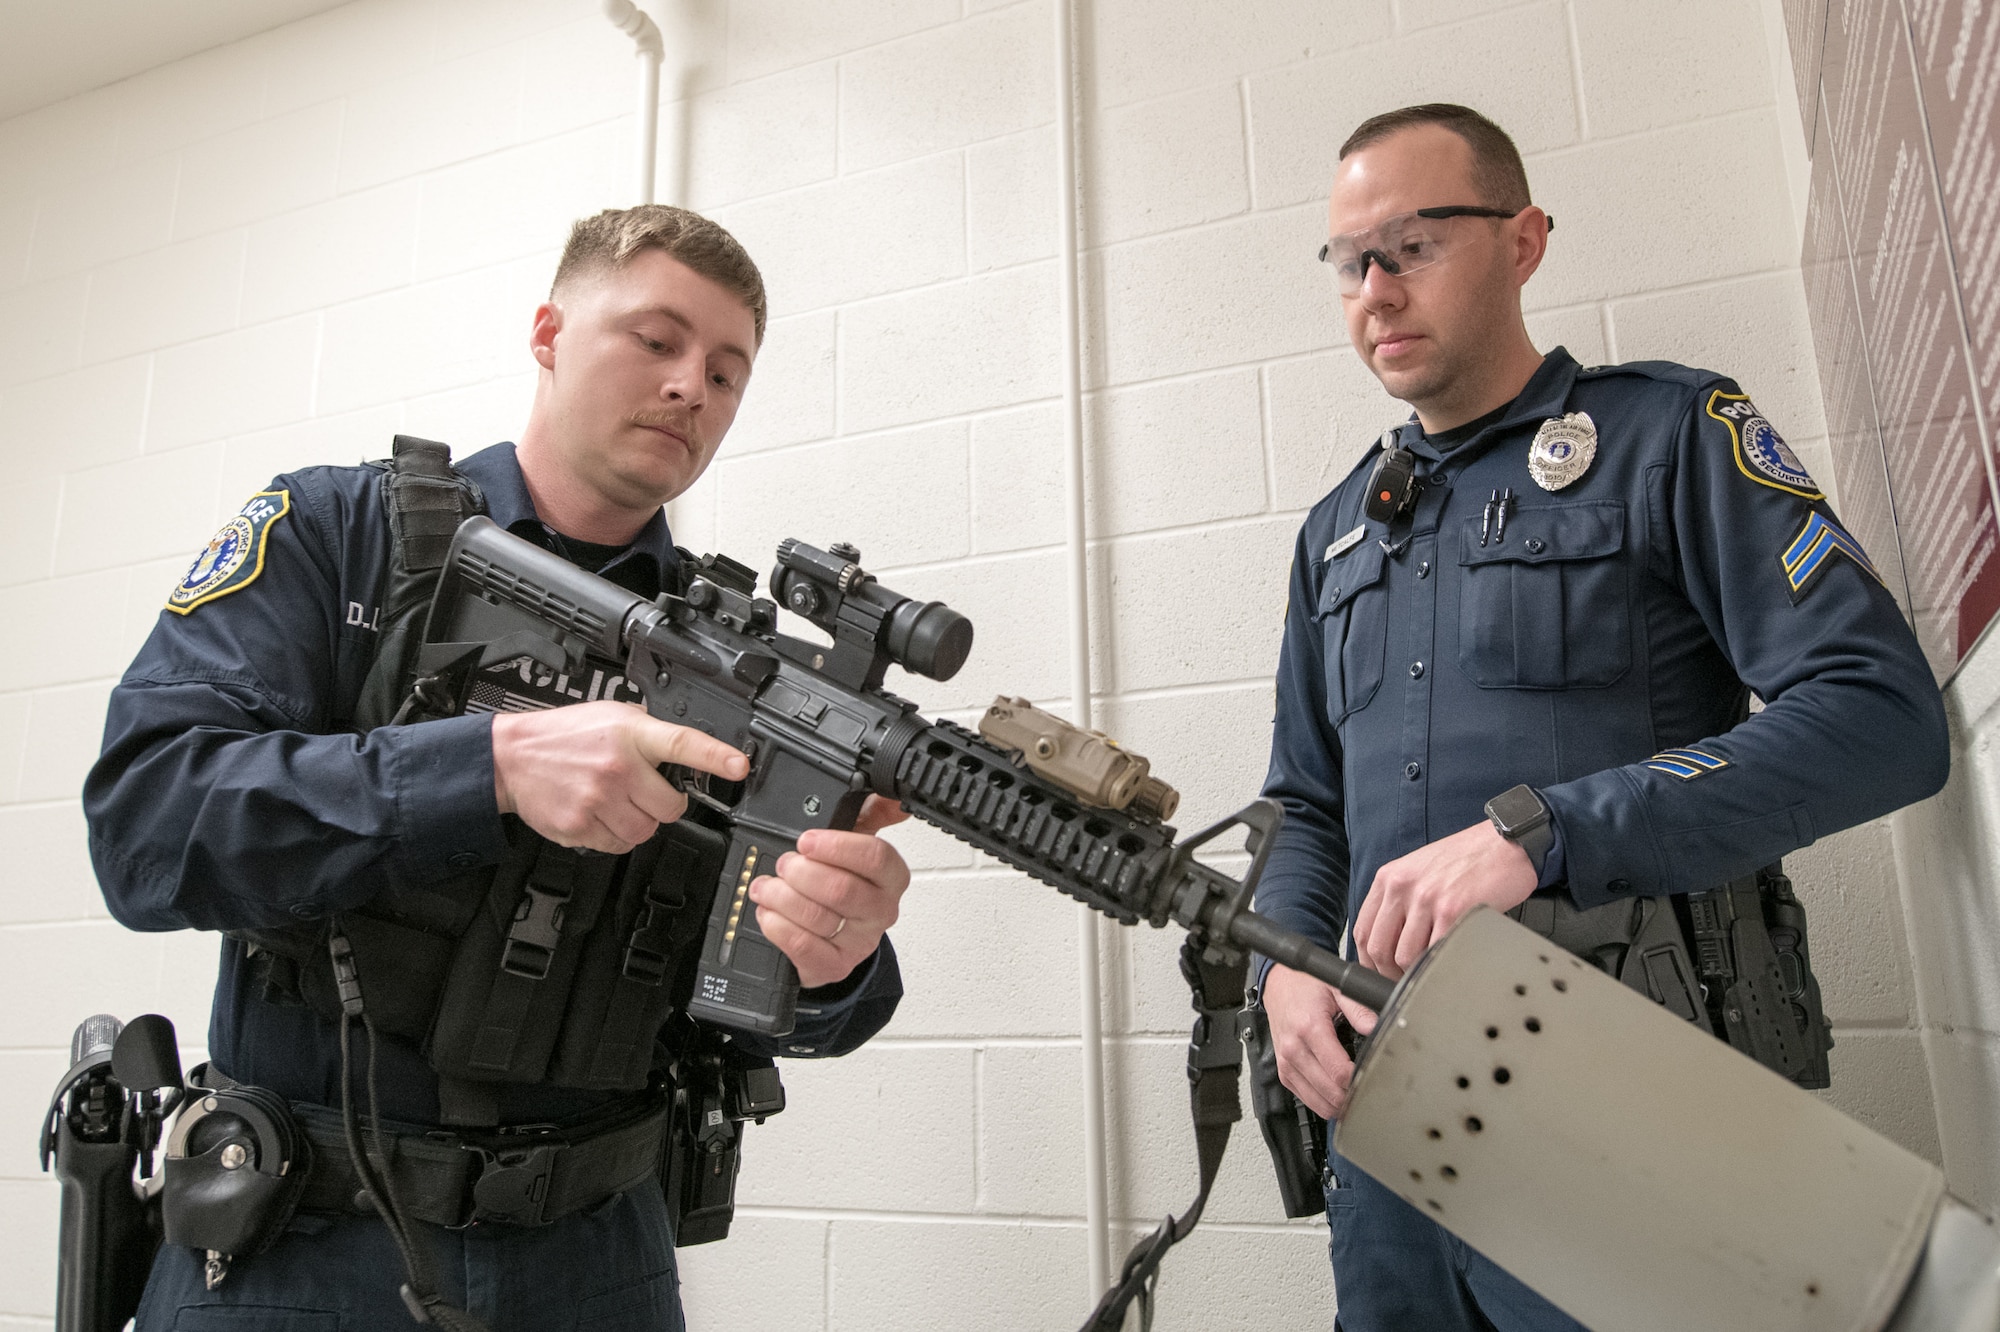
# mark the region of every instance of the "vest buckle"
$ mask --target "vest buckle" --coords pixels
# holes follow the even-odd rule
[[[562,932],[564,912],[570,897],[569,891],[530,882],[526,886],[507,936],[501,965],[506,972],[534,981],[547,978]]]

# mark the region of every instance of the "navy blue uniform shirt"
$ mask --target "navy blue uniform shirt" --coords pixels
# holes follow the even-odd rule
[[[506,848],[495,792],[490,712],[356,734],[349,726],[376,647],[379,607],[391,546],[381,467],[313,467],[279,477],[224,528],[192,570],[110,698],[102,751],[83,791],[92,859],[111,914],[136,930],[221,930],[312,922],[365,901],[392,882],[426,882],[500,860]],[[266,1000],[239,944],[225,939],[209,1037],[210,1057],[229,1075],[307,1102],[339,1104],[338,1029],[302,1006]],[[844,983],[802,995],[796,1031],[764,1052],[838,1054],[853,1049],[886,1024],[902,991],[893,949],[887,942]],[[467,457],[458,468],[481,487],[495,523],[546,546],[551,540],[534,512],[511,443]],[[424,1124],[437,1121],[436,1079],[414,1047],[385,1040],[381,1068],[384,1116]],[[661,512],[601,574],[649,598],[678,577],[678,559]],[[602,1101],[605,1095],[534,1087],[502,1088],[503,1122],[564,1117]]]
[[[1418,459],[1415,509],[1387,526],[1364,518],[1364,492],[1379,446],[1306,517],[1295,550],[1279,669],[1272,756],[1265,790],[1287,810],[1255,906],[1333,948],[1383,864],[1483,820],[1486,800],[1519,783],[1537,789],[1553,811],[1560,849],[1554,862],[1578,906],[1715,887],[1815,840],[1936,792],[1950,762],[1942,698],[1899,608],[1789,449],[1730,380],[1662,361],[1582,369],[1558,347],[1514,400],[1444,452],[1412,421],[1392,433]],[[1530,478],[1530,444],[1545,421],[1579,411],[1595,423],[1596,457],[1576,480],[1552,492]],[[1508,489],[1515,498],[1497,540],[1490,500]],[[1737,725],[1746,686],[1766,705]]]

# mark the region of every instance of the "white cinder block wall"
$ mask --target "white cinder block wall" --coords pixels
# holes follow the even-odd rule
[[[76,1022],[92,1011],[169,1013],[198,1058],[216,941],[128,934],[107,918],[88,869],[76,791],[96,747],[105,695],[212,526],[281,468],[382,455],[398,429],[474,447],[514,434],[529,399],[528,322],[571,217],[631,200],[630,46],[585,0],[365,0],[0,124],[0,623],[0,838],[12,850],[0,920],[0,1328],[47,1325],[57,1194],[34,1167],[34,1125]],[[1302,513],[1398,413],[1347,352],[1332,290],[1313,260],[1338,141],[1364,115],[1418,99],[1470,101],[1512,129],[1559,232],[1529,296],[1535,336],[1588,362],[1667,355],[1730,369],[1827,474],[1782,140],[1797,115],[1770,57],[1761,0],[1545,0],[1079,0],[1096,716],[1183,789],[1186,827],[1247,801],[1262,777],[1289,542]],[[854,540],[891,586],[947,600],[976,619],[979,649],[959,680],[904,685],[928,709],[965,717],[1000,690],[1064,704],[1051,17],[1046,0],[656,0],[670,35],[666,176],[737,232],[767,272],[774,316],[742,418],[710,476],[673,508],[681,541],[762,564],[781,535]],[[684,1255],[692,1321],[732,1329],[1070,1328],[1085,1312],[1074,908],[922,829],[898,836],[920,873],[897,932],[910,994],[885,1036],[849,1060],[790,1068],[791,1110],[751,1134],[735,1238]],[[1893,875],[1875,829],[1796,858],[1839,1040],[1835,1101],[1922,1151],[1938,1152]],[[1117,1249],[1193,1191],[1181,1057],[1188,1013],[1166,934],[1111,931],[1105,945]],[[1160,1327],[1210,1329],[1332,1319],[1321,1229],[1283,1223],[1254,1126],[1242,1126],[1205,1226],[1165,1266]]]

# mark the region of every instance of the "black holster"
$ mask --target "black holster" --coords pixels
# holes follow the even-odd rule
[[[1248,1066],[1251,1103],[1276,1173],[1280,1193],[1287,1217],[1317,1216],[1325,1210],[1324,1184],[1327,1135],[1326,1122],[1296,1098],[1280,1081],[1267,1015],[1259,1003],[1251,1002],[1238,1011],[1237,1023]]]
[[[61,1189],[56,1332],[118,1332],[135,1313],[160,1241],[157,1198],[142,1200],[132,1182],[139,1149],[129,1142],[91,1142],[82,1140],[65,1121],[55,1129],[54,1169]]]
[[[1834,1043],[1823,1008],[1820,987],[1811,969],[1805,912],[1781,866],[1774,864],[1713,891],[1688,895],[1681,904],[1707,1001],[1712,1028],[1739,1050],[1801,1086],[1814,1089],[1830,1086],[1829,1052]]]
[[[144,1152],[148,1174],[158,1123],[135,1108],[135,1097],[113,1072],[113,1042],[122,1025],[106,1016],[87,1021],[75,1038],[76,1061],[55,1088],[40,1131],[40,1158],[43,1169],[55,1173],[60,1191],[56,1332],[119,1332],[135,1312],[160,1241],[158,1195],[141,1194],[134,1178]],[[95,1025],[98,1038],[94,1043],[86,1037]]]
[[[785,1108],[785,1094],[773,1060],[744,1053],[730,1043],[684,1020],[677,1022],[673,1101],[661,1166],[661,1179],[677,1248],[725,1239],[733,1220],[735,1186],[740,1167],[744,1123],[759,1122]]]
[[[1804,1088],[1824,1088],[1831,1082],[1827,1054],[1833,1043],[1809,960],[1804,909],[1779,865],[1775,864],[1716,889],[1682,895],[1622,899],[1593,908],[1577,909],[1564,888],[1542,889],[1508,913],[1523,924]]]

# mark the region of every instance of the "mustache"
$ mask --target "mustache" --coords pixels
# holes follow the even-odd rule
[[[639,426],[669,430],[687,440],[693,440],[694,436],[691,418],[686,413],[661,412],[642,412],[628,417],[628,423]]]

